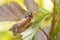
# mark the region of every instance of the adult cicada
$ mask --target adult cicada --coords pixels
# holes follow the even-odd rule
[[[8,29],[13,32],[14,36],[15,35],[24,31],[27,27],[27,26],[30,22],[34,16],[34,12],[35,14],[38,8],[37,4],[33,1],[35,0],[24,0],[24,3],[27,9],[27,11],[22,8],[17,2],[12,2],[8,5],[6,4],[0,7],[0,21],[14,21],[15,19],[19,19],[12,27],[12,28]]]

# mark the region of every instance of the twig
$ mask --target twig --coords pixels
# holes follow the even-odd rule
[[[53,15],[52,23],[51,28],[50,35],[51,37],[55,24],[56,12],[56,0],[54,0],[53,4],[54,3]]]

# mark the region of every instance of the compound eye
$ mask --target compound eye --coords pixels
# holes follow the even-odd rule
[[[26,18],[30,16],[29,15],[27,12],[24,17]]]
[[[24,18],[30,17],[31,16],[31,12],[29,12],[25,14]]]

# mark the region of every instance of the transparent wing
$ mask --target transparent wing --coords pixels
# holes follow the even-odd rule
[[[35,2],[34,0],[24,0],[24,3],[28,11],[35,12],[37,11],[38,7],[38,6]]]
[[[20,19],[24,16],[24,14],[26,11],[21,7],[20,6],[20,5],[15,2],[11,2],[10,5],[8,5],[6,4],[0,7],[0,21],[9,21],[13,20]]]

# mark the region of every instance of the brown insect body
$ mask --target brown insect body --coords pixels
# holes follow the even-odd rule
[[[15,35],[24,31],[27,27],[27,26],[30,22],[33,17],[32,13],[31,12],[27,12],[29,13],[26,13],[25,17],[23,19],[19,21],[15,24],[14,24],[12,29],[9,30],[12,30],[14,35]]]

